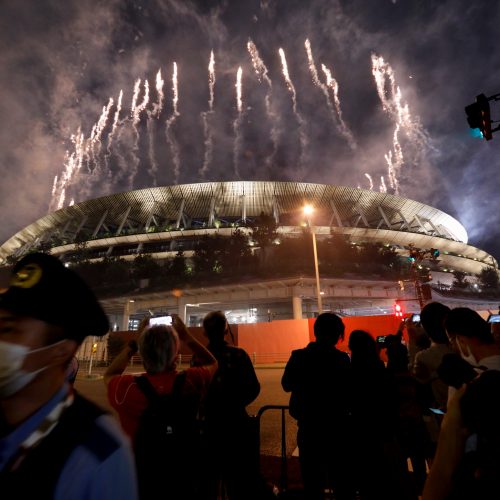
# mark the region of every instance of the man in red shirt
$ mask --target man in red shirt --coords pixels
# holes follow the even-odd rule
[[[201,366],[187,369],[180,391],[181,395],[179,404],[199,406],[218,367],[216,358],[200,343],[192,335],[178,316],[174,316],[172,326],[165,325],[149,327],[147,321],[140,330],[139,349],[146,372],[144,376],[158,395],[172,394],[175,380],[179,374],[176,369],[179,347],[179,342],[184,342],[193,352]],[[116,357],[106,371],[104,381],[107,386],[109,403],[117,410],[122,427],[134,442],[141,418],[149,403],[148,399],[139,386],[133,374],[123,374],[131,358],[138,351],[134,343],[129,343]],[[193,498],[186,487],[193,486],[193,477],[184,477],[185,468],[178,473],[166,471],[157,478],[163,484],[169,484],[168,492],[180,500],[184,498]],[[198,449],[187,450],[189,462],[192,466],[198,458]],[[165,450],[165,456],[171,459],[172,452],[178,455],[178,451]],[[140,491],[145,486],[139,477]],[[153,485],[145,485],[151,490]],[[146,494],[140,498],[148,498]],[[138,467],[144,466],[138,462]],[[183,461],[179,455],[179,462]],[[155,463],[153,457],[150,462]]]

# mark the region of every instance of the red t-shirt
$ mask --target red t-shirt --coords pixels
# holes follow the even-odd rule
[[[146,397],[135,382],[135,375],[128,375],[115,376],[111,379],[108,388],[108,399],[111,405],[118,413],[122,428],[129,437],[133,440],[138,427],[140,417],[146,408],[148,404]],[[211,380],[211,375],[209,370],[203,367],[189,368],[186,372],[186,377],[183,389],[183,394],[197,394],[201,400],[205,395]],[[172,391],[174,380],[178,372],[172,372],[150,375],[146,375],[147,378],[159,394],[167,394]]]

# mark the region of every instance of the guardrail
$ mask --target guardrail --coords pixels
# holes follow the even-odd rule
[[[287,491],[288,487],[288,474],[287,467],[286,444],[286,422],[285,413],[289,408],[289,406],[281,405],[266,405],[261,407],[255,416],[257,423],[257,429],[259,444],[259,461],[260,459],[260,447],[261,449],[260,434],[261,418],[264,413],[271,410],[277,410],[281,411],[281,458],[280,481],[280,491],[283,492]]]

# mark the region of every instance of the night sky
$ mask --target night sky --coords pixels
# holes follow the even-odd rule
[[[500,16],[500,2],[453,0],[246,0],[232,1],[142,0],[3,0],[0,4],[0,156],[1,242],[57,205],[65,194],[63,205],[106,194],[155,185],[222,180],[290,180],[370,187],[369,175],[377,192],[383,175],[387,190],[437,207],[458,218],[466,226],[470,242],[500,257],[499,222],[500,132],[489,142],[471,137],[463,109],[479,94],[500,94],[500,53],[497,44]],[[393,71],[395,89],[399,87],[399,109],[410,113],[399,116],[388,78],[381,98],[372,71],[373,58],[383,58],[385,71]],[[251,38],[268,73],[259,79],[246,46]],[[87,149],[76,169],[71,174],[68,167],[82,149],[71,140],[80,134]],[[304,40],[309,39],[319,84],[313,82]],[[208,69],[211,49],[215,60],[215,84],[211,102]],[[328,88],[323,63],[338,85],[338,108],[335,103],[334,83]],[[140,108],[134,119],[131,109],[136,79],[141,79],[135,103]],[[286,56],[291,86],[285,81],[279,48]],[[159,69],[163,80],[163,103],[154,82]],[[173,90],[173,62],[177,65],[177,102]],[[492,118],[500,118],[500,102],[491,104]],[[241,66],[241,99],[238,103],[236,81]],[[107,117],[96,130],[104,106],[109,105]],[[393,182],[389,174],[387,156],[395,166]],[[124,92],[120,113],[116,113],[120,89]],[[149,102],[145,102],[145,79],[149,85]]]

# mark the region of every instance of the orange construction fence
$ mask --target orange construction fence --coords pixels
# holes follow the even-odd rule
[[[256,364],[286,362],[293,350],[304,347],[311,341],[315,339],[313,329],[315,318],[297,320],[278,320],[270,322],[260,323],[231,325],[236,345],[244,349]],[[348,352],[348,341],[351,332],[358,329],[367,331],[375,338],[380,335],[395,334],[402,319],[392,315],[364,316],[342,317],[345,327],[345,338],[336,346],[342,350]],[[206,345],[207,340],[199,326],[189,329],[196,338]],[[115,332],[111,335],[120,336],[124,342],[137,336],[137,332]],[[181,346],[181,355],[190,354],[188,350]]]

